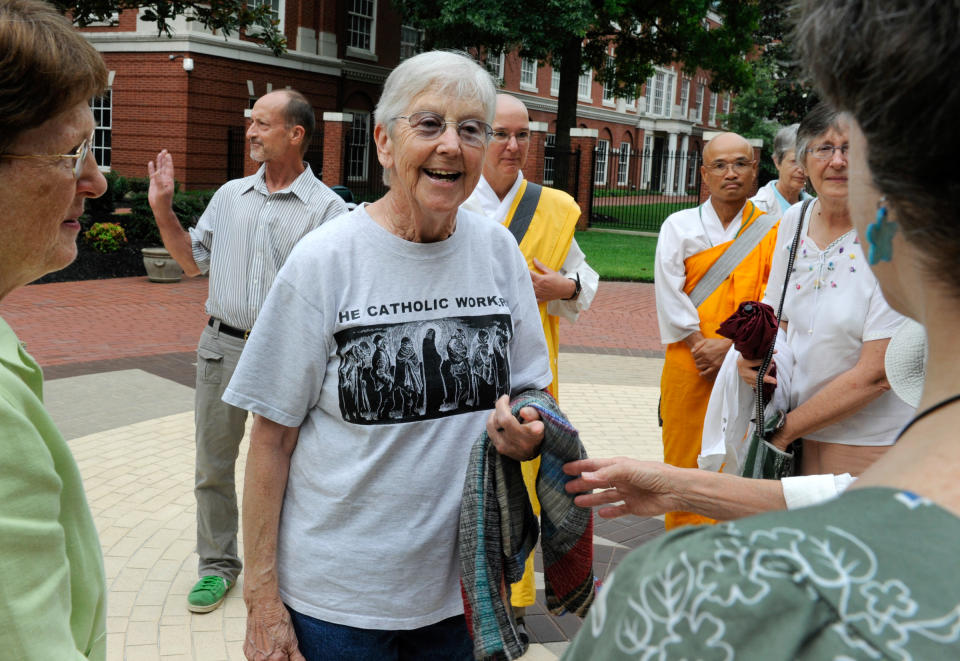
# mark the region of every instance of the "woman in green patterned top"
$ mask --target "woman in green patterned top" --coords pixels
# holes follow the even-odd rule
[[[955,207],[960,193],[956,164],[960,142],[960,90],[954,81],[960,54],[960,2],[939,0],[805,0],[800,3],[792,44],[797,48],[822,97],[847,114],[850,135],[849,202],[856,228],[887,301],[894,309],[925,324],[929,348],[926,381],[916,417],[904,428],[896,445],[873,465],[842,496],[818,506],[748,518],[704,529],[684,528],[661,538],[628,556],[608,578],[582,629],[564,659],[960,659],[960,479],[960,439],[960,357],[955,348],[960,319],[960,215]]]

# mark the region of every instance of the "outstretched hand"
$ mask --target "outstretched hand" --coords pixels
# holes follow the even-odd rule
[[[488,418],[486,428],[489,438],[499,453],[519,461],[527,461],[536,457],[539,451],[539,447],[544,437],[544,425],[536,409],[528,406],[520,409],[519,414],[523,421],[519,421],[511,411],[509,395],[503,395],[496,401],[496,406]]]
[[[597,514],[603,518],[613,518],[629,514],[641,516],[656,516],[671,511],[682,510],[683,506],[672,482],[670,473],[675,468],[658,462],[640,461],[624,457],[610,458],[591,458],[569,462],[562,467],[565,474],[579,476],[567,483],[565,488],[568,493],[582,493],[575,498],[575,504],[581,507],[599,507]],[[593,493],[585,493],[593,490],[600,490]]]
[[[147,163],[149,179],[148,201],[152,209],[166,209],[172,205],[175,189],[174,169],[172,156],[164,148],[157,156],[155,160]]]
[[[575,291],[572,280],[549,268],[537,259],[533,257],[533,264],[536,270],[531,269],[530,273],[537,301],[542,302],[569,298]]]

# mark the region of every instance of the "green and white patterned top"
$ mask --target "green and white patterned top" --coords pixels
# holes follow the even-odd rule
[[[607,579],[579,634],[565,654],[564,660],[669,659],[839,659],[960,659],[960,518],[915,494],[883,488],[854,489],[825,505],[759,516],[705,528],[683,528],[650,543],[628,556]]]

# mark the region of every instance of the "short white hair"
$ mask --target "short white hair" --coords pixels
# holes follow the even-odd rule
[[[422,53],[408,59],[395,68],[387,78],[379,101],[374,111],[374,125],[383,125],[391,137],[394,119],[406,111],[413,99],[425,92],[432,91],[467,100],[476,100],[480,116],[490,125],[494,121],[496,102],[496,88],[490,74],[467,54],[460,51],[445,51],[437,50]],[[383,178],[385,184],[389,185],[389,170],[385,168]]]

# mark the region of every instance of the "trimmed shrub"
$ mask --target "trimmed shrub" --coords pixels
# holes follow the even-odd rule
[[[117,251],[128,242],[123,227],[116,223],[104,222],[96,222],[83,235],[85,240],[96,250],[101,253],[112,253]]]

